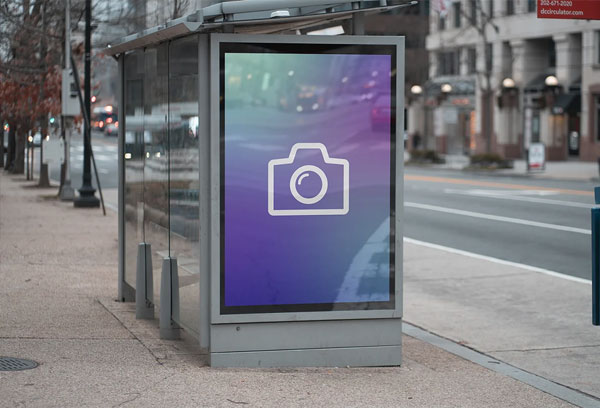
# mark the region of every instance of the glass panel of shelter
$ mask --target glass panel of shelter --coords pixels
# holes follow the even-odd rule
[[[170,212],[170,245],[171,257],[177,257],[179,280],[179,297],[180,301],[178,323],[196,335],[199,331],[199,247],[200,224],[199,219],[199,171],[198,96],[198,36],[192,36],[171,41],[169,52],[169,140],[170,174],[169,206]]]
[[[124,64],[125,98],[125,118],[124,165],[125,169],[124,180],[124,234],[125,240],[124,264],[124,279],[130,286],[135,287],[137,254],[137,247],[139,243],[144,241],[143,216],[144,189],[143,185],[144,171],[143,154],[144,156],[143,135],[144,131],[143,124],[143,111],[144,55],[143,51],[136,51],[125,56]]]
[[[168,166],[168,43],[145,49],[144,104],[144,229],[145,242],[151,243],[153,273],[154,303],[159,305],[159,300],[162,264],[163,259],[169,256],[169,241]]]
[[[137,250],[138,243],[145,242],[151,244],[152,250],[154,302],[159,305],[162,259],[168,256],[177,257],[180,288],[180,316],[174,316],[179,324],[197,335],[199,327],[199,195],[198,72],[198,36],[192,36],[129,53],[125,57],[125,174],[124,178],[125,224],[125,281],[135,289]]]

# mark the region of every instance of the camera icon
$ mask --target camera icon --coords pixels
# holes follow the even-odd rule
[[[292,146],[289,157],[280,159],[271,159],[268,164],[268,213],[273,216],[339,215],[346,215],[349,210],[349,164],[348,160],[336,158],[330,158],[326,146],[320,143],[297,143]],[[320,158],[312,161],[313,163],[300,165],[295,161],[299,152],[306,153],[313,153],[315,149],[320,151]],[[304,184],[312,188],[312,192],[298,191],[305,188],[301,183],[306,179],[310,180]]]

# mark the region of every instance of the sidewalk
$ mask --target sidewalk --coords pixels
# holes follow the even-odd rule
[[[117,214],[110,210],[105,218],[99,209],[79,209],[55,199],[56,189],[34,189],[30,181],[0,173],[0,355],[37,360],[41,365],[33,370],[0,373],[0,405],[44,407],[119,406],[208,406],[221,407],[246,406],[435,407],[567,407],[568,403],[528,385],[458,357],[413,337],[404,336],[403,367],[390,368],[272,369],[213,369],[205,365],[205,356],[189,341],[159,341],[157,321],[135,321],[133,304],[115,302],[117,286]],[[534,354],[528,360],[512,354],[531,355],[525,348],[537,347],[542,341],[548,348],[568,344],[582,346],[598,338],[599,330],[585,330],[589,285],[561,280],[458,255],[413,244],[407,244],[405,259],[406,278],[405,303],[407,321],[459,340],[464,336],[474,336],[470,346],[487,351],[501,359],[548,369],[547,375],[553,375],[558,361],[568,361],[560,373],[568,373],[574,363],[586,368],[598,367],[598,350],[578,351],[577,359],[543,361]],[[594,377],[571,371],[573,378],[563,377],[592,393],[597,391],[598,374]],[[581,331],[562,333],[564,326]]]
[[[466,168],[470,165],[469,156],[459,155],[445,155],[445,163],[441,164],[434,164],[427,166],[440,169],[465,170],[482,174],[499,175],[522,177],[541,178],[571,180],[580,180],[584,181],[597,180],[599,177],[599,168],[597,162],[591,162],[575,160],[569,161],[556,161],[546,162],[545,170],[527,171],[527,165],[525,160],[513,160],[513,168],[509,169],[485,170],[471,170]],[[405,157],[405,163],[409,158]]]

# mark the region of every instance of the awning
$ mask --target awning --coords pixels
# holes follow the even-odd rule
[[[107,45],[103,52],[111,56],[193,33],[220,32],[226,27],[230,28],[232,33],[247,34],[270,34],[303,29],[352,18],[354,13],[362,13],[367,14],[385,12],[418,4],[417,0],[405,0],[400,4],[389,5],[384,1],[375,6],[369,2],[349,0],[242,0],[215,4],[196,11],[192,14],[123,38]],[[274,12],[285,12],[284,16],[278,17]],[[311,6],[317,8],[312,11]]]
[[[540,74],[532,80],[526,84],[524,88],[524,92],[529,93],[539,92],[543,92],[546,87],[545,82],[545,80],[548,75],[549,74]]]
[[[556,101],[552,107],[552,113],[555,115],[560,115],[568,113],[577,113],[581,111],[581,94],[578,92],[571,92],[559,95]]]

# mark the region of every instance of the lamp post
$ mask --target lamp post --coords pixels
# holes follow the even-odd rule
[[[427,137],[426,128],[427,124],[425,100],[421,100],[423,111],[422,109],[423,123],[423,134],[422,139],[419,144],[422,144],[422,148],[426,151],[427,145]],[[422,98],[423,92],[423,87],[419,85],[413,85],[410,89],[410,91],[416,101]],[[418,144],[414,142],[414,138],[413,140],[413,147],[417,148]],[[413,135],[413,138],[416,136],[417,135]]]
[[[95,190],[92,185],[91,180],[91,132],[89,120],[91,111],[90,107],[91,99],[91,74],[90,76],[91,66],[91,0],[86,0],[86,5],[85,16],[86,20],[85,25],[85,55],[84,78],[84,109],[86,110],[88,123],[84,123],[84,156],[82,180],[82,185],[79,191],[79,197],[74,200],[74,207],[100,207],[100,200],[95,196]]]

